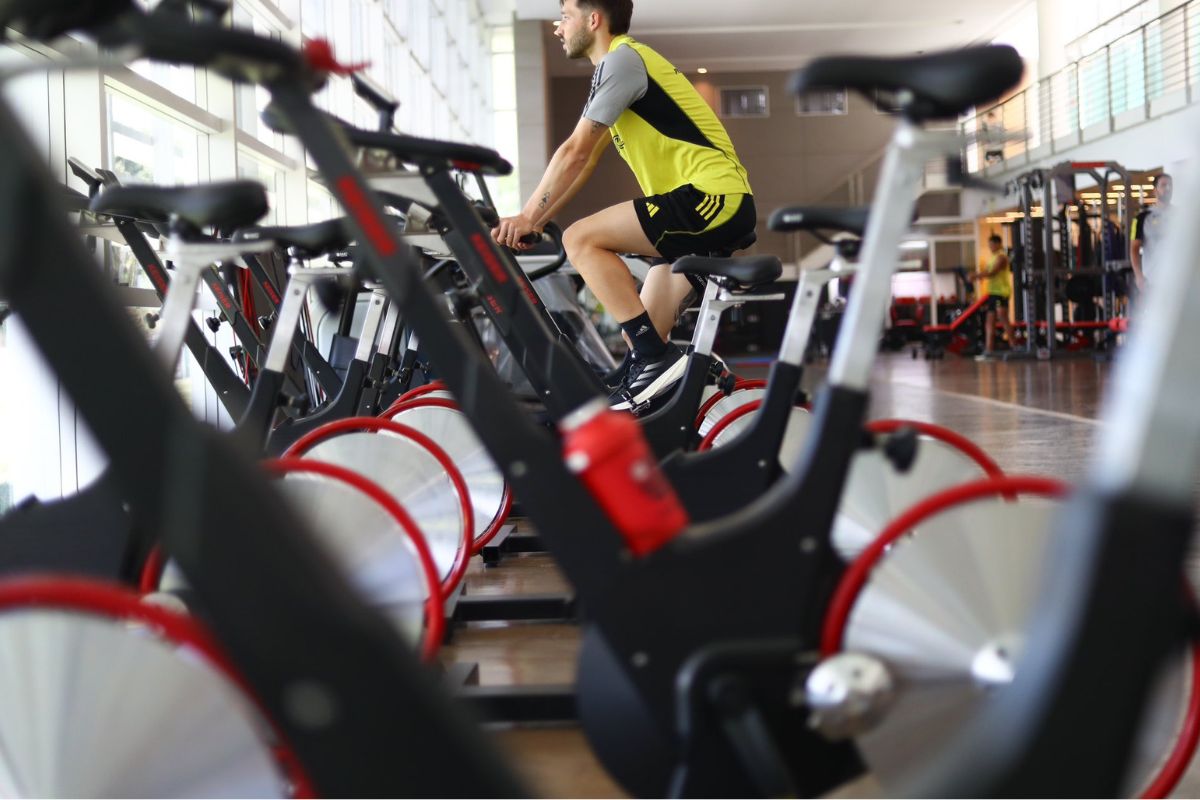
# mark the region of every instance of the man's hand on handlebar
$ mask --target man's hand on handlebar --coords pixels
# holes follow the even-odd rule
[[[542,230],[532,224],[521,214],[516,216],[501,218],[497,227],[493,228],[492,233],[493,237],[497,243],[517,251],[524,251],[534,247]]]

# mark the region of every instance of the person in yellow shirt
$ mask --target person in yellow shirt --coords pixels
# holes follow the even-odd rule
[[[687,354],[666,339],[682,302],[692,289],[687,279],[663,265],[652,268],[640,297],[634,280],[618,253],[632,253],[671,261],[688,254],[704,254],[726,249],[746,238],[755,228],[757,216],[746,171],[718,117],[685,76],[665,58],[629,35],[634,0],[560,0],[561,18],[556,32],[569,59],[588,58],[595,67],[590,94],[574,132],[555,152],[536,191],[518,215],[502,219],[492,233],[498,243],[519,249],[522,236],[540,229],[587,181],[610,141],[634,173],[644,196],[607,208],[568,227],[563,241],[570,261],[608,312],[617,320],[632,348],[622,380],[610,399],[614,408],[630,408],[664,392],[683,375]]]
[[[987,358],[994,354],[994,344],[995,330],[997,319],[1004,328],[1006,341],[1011,345],[1013,340],[1012,327],[1008,313],[1009,302],[1012,292],[1012,275],[1009,260],[1002,247],[1002,238],[994,233],[987,241],[991,255],[985,267],[976,274],[983,282],[983,289],[987,295],[984,336],[985,342],[983,357]]]

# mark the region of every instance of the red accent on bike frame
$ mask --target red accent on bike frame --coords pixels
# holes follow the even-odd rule
[[[140,572],[138,586],[138,590],[144,594],[151,593],[157,590],[160,581],[165,567],[165,560],[161,545],[155,543],[150,550]]]
[[[324,38],[307,39],[302,45],[302,53],[309,66],[315,70],[320,72],[345,76],[353,73],[362,71],[369,66],[371,62],[362,62],[355,64],[343,64],[337,61],[331,44]]]
[[[410,427],[380,417],[352,417],[325,424],[303,436],[284,452],[283,458],[302,458],[306,450],[325,438],[342,433],[366,431],[376,433],[384,431],[413,441],[428,451],[445,471],[452,484],[458,499],[463,518],[462,532],[455,558],[449,574],[442,583],[442,598],[447,599],[465,576],[473,544],[474,528],[473,509],[465,481],[457,467],[443,449],[426,435]]]
[[[250,329],[257,336],[262,332],[258,322],[250,276],[248,270],[242,269],[239,273],[239,285],[241,296],[242,313]],[[247,385],[251,384],[257,372],[248,352],[244,356],[244,374]],[[218,298],[226,294],[222,285],[218,291]]]
[[[495,281],[500,284],[508,283],[509,275],[504,269],[492,248],[489,240],[480,233],[472,233],[469,238],[471,243]]]
[[[218,303],[231,320],[236,307],[233,299],[230,297],[223,284],[220,280],[213,280],[207,284],[212,291]],[[244,282],[240,284],[244,289]]]
[[[369,241],[382,256],[390,256],[397,252],[397,241],[387,224],[378,214],[360,187],[354,176],[348,175],[337,180],[335,184],[347,211],[362,227]]]
[[[285,457],[262,462],[263,467],[279,477],[298,473],[314,474],[334,479],[351,486],[364,494],[386,510],[401,527],[412,542],[417,552],[419,563],[428,588],[425,605],[426,625],[422,638],[421,657],[426,662],[434,662],[445,632],[445,617],[440,588],[439,575],[426,539],[408,512],[389,494],[377,484],[357,473],[340,466],[317,460]]]
[[[820,649],[823,657],[831,656],[840,650],[847,621],[857,599],[871,572],[889,545],[931,516],[955,505],[996,495],[1014,497],[1018,494],[1034,494],[1058,498],[1066,495],[1071,487],[1063,482],[1048,478],[1021,476],[1008,476],[1001,478],[988,478],[967,483],[937,493],[919,502],[893,520],[851,564],[842,576],[828,606],[823,625]]]
[[[518,275],[518,281],[529,302],[536,307],[541,306],[541,301],[529,280],[523,275]]]
[[[511,487],[505,480],[500,507],[487,528],[473,540],[472,555],[478,554],[497,534],[511,512],[512,502]],[[452,400],[446,398],[414,397],[406,400],[403,396],[390,407],[380,414],[381,417],[394,420],[395,416],[409,409],[428,407],[439,407],[462,413],[461,408]],[[419,387],[416,391],[427,387]]]
[[[236,670],[219,645],[198,622],[192,618],[155,604],[143,602],[140,596],[124,588],[90,579],[49,575],[34,575],[0,581],[0,612],[22,608],[51,608],[140,623],[152,629],[162,638],[176,645],[189,647],[247,695],[282,743],[283,735],[266,714],[254,691]],[[285,743],[271,748],[284,775],[295,787],[294,797],[312,796],[312,784],[299,761]]]
[[[168,293],[168,286],[162,269],[157,263],[151,263],[146,265],[145,269],[151,281],[160,295]]]

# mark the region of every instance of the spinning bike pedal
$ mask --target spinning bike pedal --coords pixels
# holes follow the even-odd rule
[[[274,320],[274,315],[257,316],[257,322],[260,328],[263,332],[270,330]]]
[[[918,453],[919,444],[916,429],[906,427],[899,430],[887,437],[882,449],[884,454],[897,470],[904,474],[912,467]]]

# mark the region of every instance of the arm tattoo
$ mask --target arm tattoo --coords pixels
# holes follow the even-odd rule
[[[550,193],[546,192],[540,200],[538,207],[544,210],[547,206],[549,202],[550,198]]]

